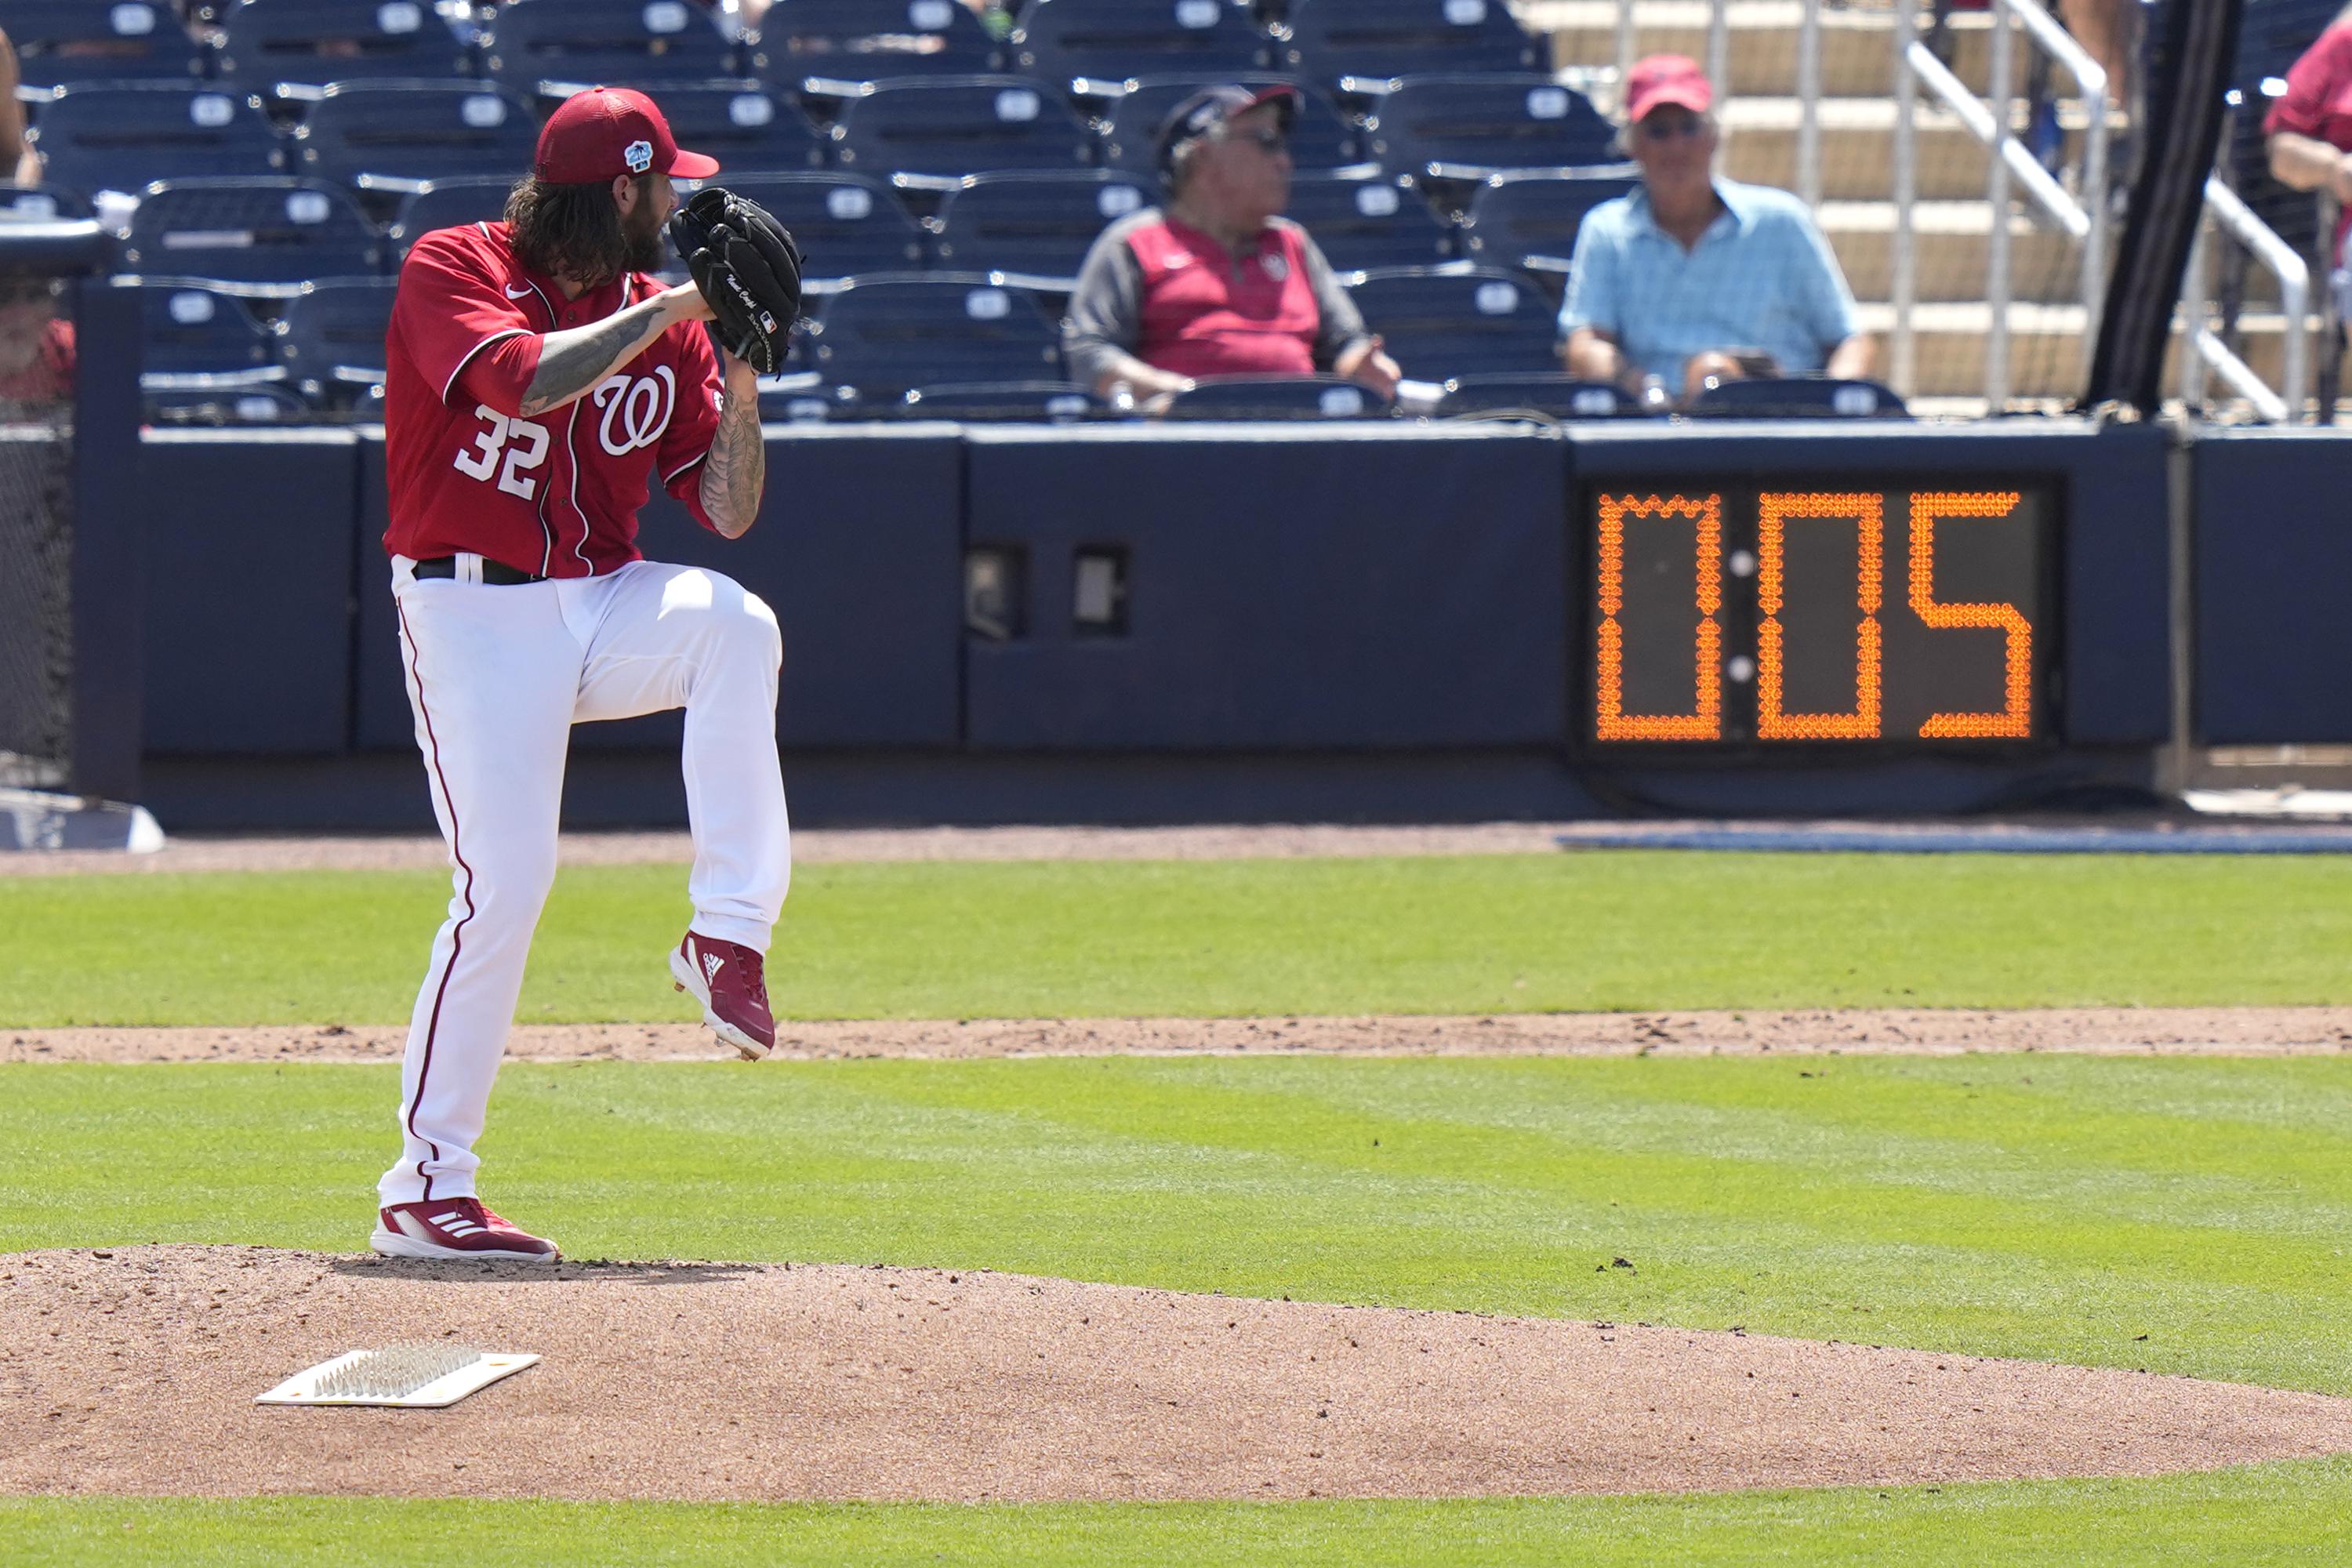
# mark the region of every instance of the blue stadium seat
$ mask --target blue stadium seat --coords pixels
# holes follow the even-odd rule
[[[243,0],[225,13],[215,66],[219,76],[251,91],[285,99],[313,99],[331,82],[384,78],[433,79],[470,74],[475,63],[471,47],[437,14],[432,0]]]
[[[1406,77],[1378,100],[1367,123],[1367,151],[1393,174],[1427,174],[1457,178],[1483,178],[1497,171],[1587,167],[1612,162],[1615,130],[1581,93],[1538,75],[1461,75]]]
[[[1175,105],[1207,83],[1202,78],[1154,76],[1133,78],[1124,84],[1126,90],[1109,102],[1102,154],[1104,164],[1150,178],[1157,178],[1157,132]],[[1320,91],[1305,87],[1301,108],[1290,132],[1289,145],[1295,168],[1327,169],[1355,163],[1362,158],[1354,132]],[[1259,73],[1238,73],[1227,79],[1247,85],[1271,84],[1290,79]]]
[[[914,386],[953,382],[1003,382],[1059,376],[1058,331],[1030,296],[975,273],[857,278],[824,300],[820,316],[805,325],[795,347],[795,364],[833,384],[849,386],[867,399],[895,401]]]
[[[781,170],[820,166],[824,162],[826,142],[795,101],[761,81],[735,80],[697,83],[645,84],[643,89],[657,100],[679,146],[716,157],[722,166],[722,183],[737,170]]]
[[[207,426],[298,424],[311,420],[314,412],[294,389],[279,384],[258,384],[227,387],[186,387],[142,389],[143,417],[149,424],[177,426]]]
[[[1229,0],[1029,0],[1010,39],[1009,62],[1013,68],[1061,85],[1080,79],[1117,81],[1141,71],[1217,79],[1265,68],[1269,45],[1247,9]]]
[[[1416,190],[1389,179],[1326,172],[1294,174],[1286,214],[1306,227],[1336,271],[1433,265],[1448,258],[1452,229],[1432,212]]]
[[[761,380],[759,405],[763,420],[803,425],[859,420],[870,417],[853,388],[824,385],[806,374],[796,373]]]
[[[609,82],[700,81],[738,75],[736,47],[721,30],[710,11],[688,0],[509,0],[498,11],[488,49],[488,72],[516,91],[562,97],[581,88]]]
[[[1114,170],[991,174],[970,176],[946,196],[934,221],[936,264],[947,268],[1003,272],[1047,287],[1066,287],[1076,277],[1088,249],[1107,224],[1154,204],[1154,193],[1139,181]]]
[[[1165,417],[1173,420],[1214,420],[1349,419],[1387,417],[1393,412],[1391,403],[1360,384],[1332,376],[1290,377],[1238,376],[1204,379],[1172,399]]]
[[[1386,350],[1409,377],[1428,382],[1463,374],[1548,371],[1557,368],[1556,311],[1550,300],[1529,279],[1495,268],[1454,268],[1370,272],[1349,289],[1369,330],[1386,339]]]
[[[216,178],[163,181],[146,187],[119,255],[122,272],[145,279],[194,278],[243,285],[246,292],[285,295],[319,278],[373,275],[381,269],[383,242],[349,195],[334,185],[309,178],[279,177],[247,180]]]
[[[998,68],[997,47],[971,11],[956,0],[777,0],[762,19],[749,64],[767,80],[795,89],[804,81],[860,82],[899,76],[984,74]]]
[[[1294,0],[1284,37],[1278,40],[1277,62],[1281,67],[1326,84],[1343,78],[1390,79],[1415,72],[1527,71],[1544,65],[1537,42],[1519,27],[1504,0]]]
[[[0,29],[5,29],[18,58],[22,85],[43,89],[70,82],[167,79],[185,82],[205,75],[205,50],[183,26],[167,0],[0,0]]]
[[[1702,392],[1686,411],[1693,417],[1745,418],[1908,418],[1907,407],[1899,395],[1879,383],[1864,380],[1840,380],[1819,376],[1762,377],[1726,381]]]
[[[1642,413],[1638,400],[1621,387],[1555,371],[1473,374],[1448,378],[1435,413],[1440,418],[1521,410],[1562,420],[1639,416]]]
[[[481,221],[500,221],[515,179],[506,176],[474,176],[425,182],[415,191],[404,198],[386,234],[395,265],[425,233]]]
[[[887,186],[870,176],[831,173],[726,173],[715,177],[717,182],[769,209],[793,234],[805,253],[805,277],[821,285],[860,274],[905,272],[923,267],[927,254],[923,231]]]
[[[11,221],[23,222],[85,221],[92,216],[91,203],[80,193],[59,186],[0,184],[0,226]]]
[[[272,335],[240,299],[197,285],[149,284],[141,289],[142,359],[142,385],[148,390],[205,389],[283,381],[287,374],[275,352]]]
[[[944,384],[911,388],[895,411],[904,418],[951,420],[969,423],[1019,422],[1067,424],[1096,417],[1105,412],[1104,404],[1075,384],[1057,381],[1029,381],[1010,383]]]
[[[102,190],[135,192],[157,179],[205,175],[270,175],[285,168],[287,153],[258,100],[240,90],[193,83],[154,81],[76,84],[52,89],[52,96],[40,102],[31,138],[44,158],[46,181],[87,194]]]
[[[278,351],[293,384],[316,406],[341,408],[385,379],[386,337],[396,285],[392,279],[351,279],[316,283],[292,298],[277,327]]]
[[[1557,279],[1568,273],[1576,235],[1586,215],[1596,205],[1631,191],[1637,182],[1632,174],[1492,176],[1475,190],[1463,221],[1459,240],[1465,258],[1487,266],[1515,267]]]
[[[888,79],[863,85],[845,101],[834,132],[835,161],[841,167],[879,176],[898,176],[901,184],[945,191],[966,174],[989,170],[1081,167],[1087,160],[1087,129],[1058,94],[1026,78],[981,77]]]
[[[539,124],[527,101],[488,82],[339,82],[327,89],[294,132],[294,155],[299,174],[371,191],[412,192],[426,181],[469,175],[518,177],[531,165]]]

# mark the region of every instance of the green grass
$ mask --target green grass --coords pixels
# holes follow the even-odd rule
[[[803,1017],[1112,1016],[1872,1005],[1974,1006],[2352,1002],[2352,862],[2340,858],[1845,857],[1600,852],[1549,857],[1209,862],[833,865],[801,869],[771,973],[780,1008]],[[10,964],[0,972],[0,1027],[116,1024],[394,1023],[405,1019],[447,889],[438,872],[0,879],[0,929],[10,932]],[[660,963],[688,917],[682,867],[582,868],[562,875],[542,924],[520,1016],[549,1022],[686,1018]]]
[[[535,1568],[546,1563],[709,1565],[867,1563],[1071,1564],[1331,1564],[1627,1565],[1824,1563],[1921,1568],[1995,1563],[2279,1564],[2341,1562],[2352,1550],[2352,1463],[2337,1459],[2133,1481],[2050,1482],[1683,1497],[1285,1504],[1086,1505],[979,1508],[904,1505],[604,1505],[271,1499],[247,1500],[0,1499],[0,1554],[15,1568],[91,1563],[219,1565],[266,1563],[286,1568],[460,1563],[471,1568]]]

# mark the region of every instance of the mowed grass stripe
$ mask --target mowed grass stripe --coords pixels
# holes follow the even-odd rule
[[[1969,1568],[1987,1563],[2126,1563],[2168,1568],[2339,1562],[2352,1554],[2352,1461],[2333,1459],[2151,1479],[1646,1497],[1475,1500],[1053,1506],[588,1504],[289,1498],[228,1500],[0,1499],[0,1537],[17,1568],[60,1568],[95,1562],[216,1568],[341,1568],[461,1562],[472,1568],[535,1568],[546,1563],[618,1563],[702,1568],[878,1562],[1066,1567],[1107,1563],[1180,1568],[1309,1563],[1339,1568],[1552,1568],[1557,1565],[1841,1563],[1866,1568]]]
[[[1599,852],[1543,856],[1278,861],[828,865],[801,869],[772,961],[772,989],[785,1014],[807,1018],[1433,1013],[1645,1008],[2344,1003],[2352,1000],[2352,864],[2344,858],[1903,857]],[[406,1017],[448,888],[438,873],[323,872],[0,879],[0,929],[9,931],[9,964],[0,972],[0,1026],[396,1023]],[[683,867],[601,867],[564,872],[543,919],[520,1015],[526,1023],[687,1019],[661,962],[688,918]]]
[[[983,1268],[1180,1289],[1689,1325],[2113,1365],[2352,1394],[2352,1237],[2318,1220],[2352,1206],[2352,1125],[2329,1146],[2303,1112],[2352,1090],[2352,1058],[2254,1058],[2229,1064],[2256,1092],[2208,1119],[2177,1080],[2210,1065],[2163,1058],[1851,1058],[1818,1059],[1045,1059],[1024,1061],[509,1065],[493,1103],[486,1191],[502,1210],[555,1234],[575,1256],[786,1259]],[[0,1249],[181,1239],[352,1250],[363,1244],[374,1177],[389,1154],[396,1077],[390,1066],[182,1066],[0,1068]],[[1983,1089],[2030,1076],[2038,1113],[2021,1117]],[[2260,1146],[2292,1146],[2293,1174],[2265,1169]]]

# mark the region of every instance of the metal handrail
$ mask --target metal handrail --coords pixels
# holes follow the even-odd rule
[[[1800,115],[1797,146],[1797,192],[1809,210],[1818,210],[1823,195],[1819,103],[1822,91],[1822,77],[1821,26],[1822,0],[1802,0],[1797,59]]]
[[[2305,258],[2248,208],[2237,194],[2215,175],[2209,175],[2204,191],[2204,216],[2240,242],[2279,282],[2284,326],[2281,385],[2275,394],[2204,321],[2204,276],[2209,225],[2201,222],[2193,239],[2189,266],[2184,272],[2181,309],[2187,338],[2181,373],[2182,401],[2193,409],[2204,401],[2203,376],[2209,365],[2268,423],[2285,423],[2302,416],[2308,374],[2310,268]]]

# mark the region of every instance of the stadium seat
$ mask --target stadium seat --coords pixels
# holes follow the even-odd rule
[[[271,331],[257,321],[243,300],[200,286],[149,284],[141,289],[142,360],[142,386],[148,390],[217,388],[283,381],[287,374],[276,353]]]
[[[1059,85],[1080,79],[1118,81],[1140,71],[1185,74],[1206,80],[1264,68],[1269,44],[1247,9],[1228,0],[1029,0],[1008,43],[1011,68]]]
[[[1355,419],[1389,416],[1392,412],[1391,403],[1358,384],[1332,376],[1285,377],[1235,376],[1205,379],[1172,398],[1165,416],[1172,420]]]
[[[165,79],[184,82],[203,76],[205,52],[180,23],[168,0],[0,0],[0,21],[17,55],[22,86],[45,89],[70,82]]]
[[[380,269],[383,243],[350,195],[334,185],[312,179],[281,177],[247,180],[216,178],[163,181],[146,187],[119,255],[123,272],[144,279],[194,278],[243,285],[243,291],[264,294],[292,293],[306,282],[328,277],[373,275]]]
[[[1528,279],[1493,268],[1454,268],[1373,272],[1353,284],[1349,291],[1370,331],[1386,339],[1386,350],[1409,377],[1428,382],[1463,374],[1549,371],[1557,367],[1555,308],[1549,299]]]
[[[688,0],[508,0],[495,16],[487,58],[488,72],[514,91],[562,97],[585,87],[621,80],[644,85],[669,81],[698,81],[737,76],[736,48],[708,9]]]
[[[1284,36],[1278,39],[1277,65],[1322,83],[1346,78],[1385,79],[1417,72],[1528,71],[1545,64],[1536,41],[1520,28],[1504,0],[1294,0]]]
[[[471,47],[438,14],[431,0],[244,0],[225,13],[215,64],[218,76],[250,91],[282,99],[312,100],[331,82],[384,78],[442,79],[470,74],[475,62]]]
[[[184,387],[142,389],[143,418],[152,425],[180,426],[208,426],[304,423],[313,417],[313,410],[291,387],[275,384],[258,384],[229,387]]]
[[[906,272],[926,265],[925,234],[887,185],[869,176],[830,173],[738,174],[729,170],[715,178],[728,188],[768,208],[791,231],[804,251],[804,276],[819,286],[860,274]]]
[[[44,158],[46,181],[87,194],[107,191],[133,192],[160,178],[213,175],[270,175],[284,170],[287,153],[257,99],[241,91],[187,82],[82,83],[56,89],[40,103],[31,139]]]
[[[646,89],[656,97],[679,146],[713,156],[721,163],[723,182],[739,170],[781,170],[816,167],[824,162],[826,143],[796,102],[762,82],[739,80],[685,84],[652,84]]]
[[[341,82],[327,89],[294,132],[293,146],[298,173],[371,191],[412,192],[427,181],[468,175],[517,177],[531,164],[539,127],[527,101],[488,82]]]
[[[1414,188],[1382,178],[1328,172],[1297,174],[1293,178],[1286,215],[1305,226],[1336,271],[1433,265],[1446,258],[1451,240],[1451,227],[1434,216]]]
[[[827,386],[803,373],[761,378],[759,405],[763,420],[805,425],[870,418],[853,388]]]
[[[836,161],[845,170],[897,177],[900,184],[946,190],[966,174],[989,170],[1078,167],[1086,162],[1087,130],[1059,95],[1024,78],[997,76],[894,79],[864,84],[846,99],[833,132]]]
[[[514,179],[504,176],[478,176],[425,182],[404,198],[386,234],[395,266],[422,235],[441,228],[457,226],[478,221],[501,221]]]
[[[1901,395],[1877,382],[1801,376],[1763,377],[1726,381],[1703,391],[1685,411],[1693,417],[1748,418],[1908,418],[1908,410]]]
[[[1031,381],[1008,383],[946,384],[911,388],[895,411],[903,418],[940,419],[971,423],[1023,422],[1066,424],[1095,417],[1104,412],[1104,405],[1083,387],[1062,381]]]
[[[1156,142],[1159,128],[1175,106],[1206,83],[1201,78],[1156,76],[1132,78],[1109,103],[1102,160],[1105,164],[1149,178],[1157,178]],[[1362,159],[1354,132],[1320,91],[1307,87],[1288,140],[1294,168],[1318,170],[1353,164]],[[1258,73],[1239,73],[1229,79],[1248,85],[1270,84],[1289,79]]]
[[[366,388],[382,384],[385,377],[386,337],[396,285],[391,279],[349,279],[314,284],[290,300],[277,329],[278,351],[293,384],[315,405],[326,408],[345,407]]]
[[[1630,174],[1495,176],[1475,189],[1461,226],[1460,244],[1465,258],[1485,265],[1509,267],[1559,278],[1568,273],[1575,239],[1584,216],[1598,205],[1631,191],[1637,181]]]
[[[1523,410],[1555,419],[1573,419],[1639,416],[1643,412],[1635,396],[1612,384],[1591,381],[1561,372],[1539,373],[1476,374],[1449,378],[1435,412],[1440,418]]]
[[[933,223],[936,263],[945,268],[1004,272],[1042,287],[1067,287],[1097,237],[1111,222],[1154,204],[1154,193],[1134,178],[1113,170],[990,174],[970,176],[947,195]]]
[[[762,18],[751,65],[765,79],[796,90],[804,81],[861,82],[898,76],[984,74],[997,68],[997,47],[972,13],[955,0],[778,0]]]
[[[1451,178],[1484,178],[1497,171],[1590,167],[1612,162],[1615,130],[1581,93],[1538,75],[1409,76],[1379,99],[1366,125],[1366,150],[1392,174],[1430,174]]]
[[[833,384],[849,386],[867,399],[896,401],[913,386],[956,382],[1003,382],[1057,376],[1060,369],[1057,329],[1027,294],[975,273],[856,278],[825,300],[819,317],[805,326],[795,348],[795,363]]]
[[[0,224],[88,220],[92,215],[91,204],[80,193],[59,186],[0,184]]]

